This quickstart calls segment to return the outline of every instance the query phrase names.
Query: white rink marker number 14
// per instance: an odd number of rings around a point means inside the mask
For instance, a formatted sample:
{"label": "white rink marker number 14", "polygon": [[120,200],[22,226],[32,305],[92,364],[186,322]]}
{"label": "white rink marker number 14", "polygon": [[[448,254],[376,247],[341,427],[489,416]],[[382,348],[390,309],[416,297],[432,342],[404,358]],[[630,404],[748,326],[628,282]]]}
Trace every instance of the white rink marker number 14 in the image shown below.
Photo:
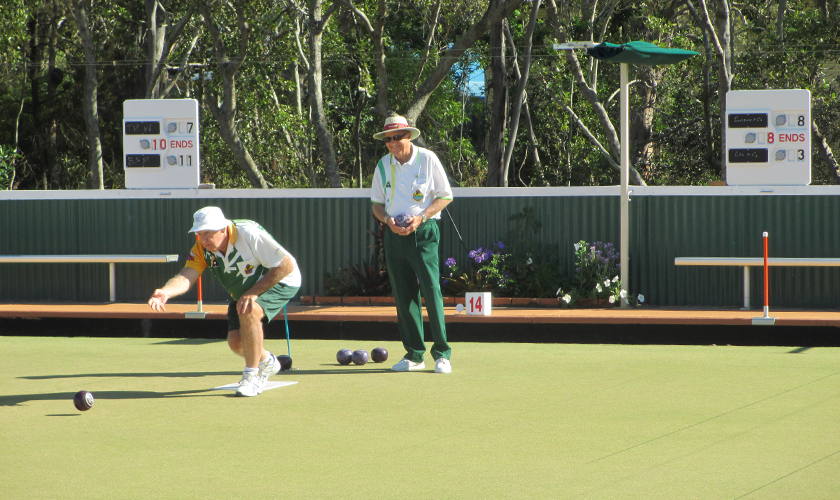
{"label": "white rink marker number 14", "polygon": [[465,296],[465,306],[467,315],[480,316],[490,316],[492,311],[492,295],[488,292],[468,292]]}

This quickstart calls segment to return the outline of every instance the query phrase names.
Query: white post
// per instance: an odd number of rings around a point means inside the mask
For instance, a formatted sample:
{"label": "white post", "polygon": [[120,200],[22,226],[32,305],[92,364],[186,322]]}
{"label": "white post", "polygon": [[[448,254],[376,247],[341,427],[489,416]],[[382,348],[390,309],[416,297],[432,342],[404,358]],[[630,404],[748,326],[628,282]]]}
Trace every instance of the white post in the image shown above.
{"label": "white post", "polygon": [[743,305],[742,310],[749,310],[751,298],[750,293],[750,267],[746,264],[743,268]]}
{"label": "white post", "polygon": [[[620,277],[622,289],[626,290],[629,296],[630,291],[629,282],[629,197],[628,193],[629,177],[629,107],[628,84],[628,63],[620,63],[620,184]],[[629,307],[628,301],[624,298],[621,302],[621,308]]]}
{"label": "white post", "polygon": [[115,263],[110,261],[109,266],[109,278],[110,298],[110,302],[116,302],[116,288],[115,267]]}

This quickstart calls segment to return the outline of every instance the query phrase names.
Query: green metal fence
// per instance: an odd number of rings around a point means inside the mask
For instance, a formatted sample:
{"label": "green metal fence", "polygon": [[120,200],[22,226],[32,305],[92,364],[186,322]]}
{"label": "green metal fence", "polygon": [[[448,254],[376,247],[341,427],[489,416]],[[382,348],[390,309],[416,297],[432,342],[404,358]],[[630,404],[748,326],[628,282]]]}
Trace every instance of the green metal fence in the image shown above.
{"label": "green metal fence", "polygon": [[[0,255],[41,254],[180,254],[178,264],[117,264],[118,301],[145,301],[153,290],[179,271],[195,238],[188,232],[193,211],[208,205],[221,206],[229,218],[252,218],[268,229],[297,259],[303,275],[302,295],[323,293],[323,274],[368,258],[373,240],[366,231],[374,227],[367,190],[220,190],[25,192],[0,192],[0,226],[5,236],[0,242]],[[840,250],[840,189],[829,187],[777,188],[770,193],[757,188],[633,188],[631,207],[630,292],[644,294],[648,305],[740,306],[742,297],[740,268],[674,267],[674,257],[703,256],[761,256],[761,231],[769,231],[772,257],[836,257]],[[574,268],[573,244],[579,240],[612,242],[618,247],[619,233],[618,187],[596,188],[491,188],[455,189],[455,200],[440,221],[442,235],[441,258],[463,256],[466,250],[503,240],[521,228],[521,218],[512,218],[529,210],[542,227],[534,236],[571,276]],[[106,301],[108,297],[108,270],[105,264],[0,264],[0,301]],[[840,268],[770,268],[771,305],[778,307],[834,308],[840,287]],[[205,302],[220,301],[228,297],[213,279],[204,280]],[[753,272],[752,290],[762,290],[761,272]],[[753,306],[758,308],[761,294],[753,293]],[[194,291],[182,298],[195,301]]]}

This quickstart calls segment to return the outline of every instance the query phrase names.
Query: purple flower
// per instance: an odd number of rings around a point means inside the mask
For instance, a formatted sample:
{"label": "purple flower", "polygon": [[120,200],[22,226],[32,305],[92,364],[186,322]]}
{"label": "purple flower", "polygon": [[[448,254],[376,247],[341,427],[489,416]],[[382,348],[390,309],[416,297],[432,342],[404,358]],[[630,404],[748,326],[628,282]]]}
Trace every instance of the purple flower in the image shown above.
{"label": "purple flower", "polygon": [[455,265],[456,263],[455,259],[451,257],[445,261],[445,265],[448,267],[451,267]]}
{"label": "purple flower", "polygon": [[504,249],[505,247],[505,246],[502,241],[498,241],[497,243],[497,247],[500,249]]}
{"label": "purple flower", "polygon": [[475,250],[473,250],[469,252],[468,256],[471,258],[475,258],[477,254],[477,251]]}
{"label": "purple flower", "polygon": [[482,260],[481,256],[476,256],[474,259],[476,263],[481,263],[482,261]]}
{"label": "purple flower", "polygon": [[449,279],[445,278],[444,277],[442,284],[443,285],[445,286],[446,285],[449,283]]}

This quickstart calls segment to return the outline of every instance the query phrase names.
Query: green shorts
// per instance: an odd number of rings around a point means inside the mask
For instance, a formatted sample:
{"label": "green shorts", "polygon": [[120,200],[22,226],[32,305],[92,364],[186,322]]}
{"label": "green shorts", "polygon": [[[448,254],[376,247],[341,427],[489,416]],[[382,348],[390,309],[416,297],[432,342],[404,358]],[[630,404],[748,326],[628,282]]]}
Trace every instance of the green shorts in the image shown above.
{"label": "green shorts", "polygon": [[[282,284],[278,284],[257,297],[256,301],[262,308],[264,312],[264,316],[262,319],[263,324],[268,324],[298,292],[299,287],[289,286]],[[228,331],[239,330],[240,324],[236,306],[238,301],[232,301],[229,306],[227,311],[228,323]]]}

